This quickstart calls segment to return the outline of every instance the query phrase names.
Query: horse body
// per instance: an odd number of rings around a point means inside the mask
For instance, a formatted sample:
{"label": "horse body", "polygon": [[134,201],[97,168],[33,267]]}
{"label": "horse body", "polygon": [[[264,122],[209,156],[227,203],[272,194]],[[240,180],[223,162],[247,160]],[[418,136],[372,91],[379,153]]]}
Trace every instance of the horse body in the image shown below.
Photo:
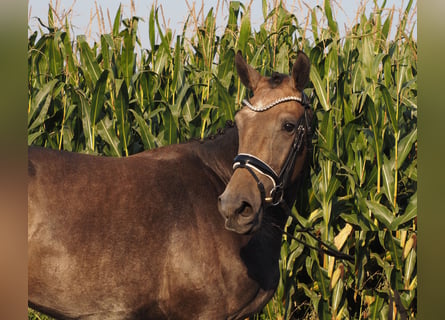
{"label": "horse body", "polygon": [[[28,290],[30,306],[61,319],[242,319],[261,310],[273,295],[279,280],[278,264],[283,227],[288,213],[277,205],[292,206],[295,200],[295,190],[306,159],[307,146],[301,142],[308,139],[307,108],[302,91],[309,78],[309,58],[299,53],[290,76],[275,73],[271,78],[263,77],[244,61],[239,52],[235,60],[237,70],[243,84],[255,93],[249,104],[235,115],[236,126],[213,140],[175,145],[145,152],[125,158],[106,158],[34,148],[29,148],[28,171]],[[233,158],[238,159],[233,167]]]}
{"label": "horse body", "polygon": [[[237,136],[235,127],[223,136],[201,144],[197,142],[172,146],[142,153],[122,159],[99,157],[35,148],[29,149],[29,295],[30,305],[55,316],[63,318],[108,319],[141,318],[145,319],[180,318],[224,319],[237,315],[243,309],[252,313],[248,305],[261,306],[270,299],[278,280],[278,270],[264,270],[260,276],[255,269],[257,264],[263,267],[272,263],[263,263],[269,256],[255,256],[252,252],[266,253],[274,242],[257,244],[254,236],[237,234],[226,230],[217,209],[217,197],[223,191],[231,173],[231,162],[236,153]],[[261,278],[260,282],[251,277],[252,273]],[[278,234],[275,243],[279,248],[280,238]],[[249,260],[248,267],[243,259]]]}

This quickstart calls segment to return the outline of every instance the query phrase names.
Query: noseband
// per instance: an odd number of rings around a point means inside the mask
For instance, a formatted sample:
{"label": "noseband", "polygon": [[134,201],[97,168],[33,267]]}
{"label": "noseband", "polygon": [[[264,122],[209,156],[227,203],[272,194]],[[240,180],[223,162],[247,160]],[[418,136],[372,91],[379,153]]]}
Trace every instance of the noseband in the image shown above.
{"label": "noseband", "polygon": [[[277,206],[283,202],[284,190],[288,186],[294,167],[297,155],[301,152],[303,145],[303,140],[306,139],[306,145],[309,146],[309,137],[311,137],[312,132],[308,119],[307,113],[310,107],[308,99],[306,95],[302,92],[302,98],[295,96],[290,96],[278,99],[268,105],[260,107],[256,107],[250,104],[247,100],[243,100],[243,104],[255,112],[263,112],[281,103],[289,101],[295,101],[300,103],[305,109],[304,115],[298,120],[294,139],[287,157],[279,174],[278,174],[264,161],[250,154],[240,153],[234,158],[233,169],[243,168],[248,170],[255,180],[261,195],[262,206]],[[265,189],[263,184],[255,172],[263,175],[269,178],[273,182],[273,187],[268,198],[266,195]]]}

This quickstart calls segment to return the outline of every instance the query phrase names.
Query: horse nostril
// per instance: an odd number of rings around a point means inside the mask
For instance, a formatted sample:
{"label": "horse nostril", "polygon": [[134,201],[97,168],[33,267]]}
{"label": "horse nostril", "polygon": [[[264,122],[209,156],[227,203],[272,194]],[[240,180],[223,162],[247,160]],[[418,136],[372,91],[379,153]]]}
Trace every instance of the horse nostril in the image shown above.
{"label": "horse nostril", "polygon": [[235,213],[243,216],[247,216],[251,215],[252,211],[252,207],[248,202],[244,201],[242,201],[241,205],[238,209],[237,208]]}

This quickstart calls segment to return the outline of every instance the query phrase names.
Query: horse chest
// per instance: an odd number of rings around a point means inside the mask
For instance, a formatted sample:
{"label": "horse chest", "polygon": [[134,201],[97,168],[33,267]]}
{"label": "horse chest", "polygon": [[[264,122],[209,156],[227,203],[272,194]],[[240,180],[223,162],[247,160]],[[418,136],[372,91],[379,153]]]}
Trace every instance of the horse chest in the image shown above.
{"label": "horse chest", "polygon": [[[248,242],[239,240],[240,236],[235,236],[231,233],[226,233],[231,236],[225,239],[205,237],[197,238],[190,236],[186,238],[175,237],[166,255],[166,264],[160,277],[162,279],[159,292],[160,309],[165,311],[166,318],[231,319],[241,319],[260,310],[270,300],[277,286],[279,277],[278,264],[265,248],[258,248],[256,241]],[[260,251],[255,253],[255,249]]]}

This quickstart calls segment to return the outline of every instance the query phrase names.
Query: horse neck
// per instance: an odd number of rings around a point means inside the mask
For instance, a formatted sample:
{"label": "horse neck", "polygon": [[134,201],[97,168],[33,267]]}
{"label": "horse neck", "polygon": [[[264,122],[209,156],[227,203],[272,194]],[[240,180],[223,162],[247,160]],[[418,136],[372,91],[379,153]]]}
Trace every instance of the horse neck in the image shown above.
{"label": "horse neck", "polygon": [[[280,255],[282,232],[288,216],[279,208],[273,209],[271,207],[265,215],[262,227],[257,232],[252,235],[238,237],[242,244],[241,257],[247,266],[257,269],[258,264],[262,265],[266,271],[271,264],[275,267]],[[225,188],[233,173],[233,160],[238,151],[238,132],[235,126],[234,128],[226,128],[224,133],[217,136],[213,139],[196,144],[196,152],[206,166],[212,170],[220,179],[223,183]],[[293,196],[289,201],[293,202]]]}
{"label": "horse neck", "polygon": [[223,133],[216,136],[215,138],[206,140],[197,144],[197,153],[206,166],[212,170],[221,180],[226,186],[229,181],[233,172],[232,166],[234,157],[236,156],[238,149],[238,132],[236,127],[225,128],[224,133]]}

